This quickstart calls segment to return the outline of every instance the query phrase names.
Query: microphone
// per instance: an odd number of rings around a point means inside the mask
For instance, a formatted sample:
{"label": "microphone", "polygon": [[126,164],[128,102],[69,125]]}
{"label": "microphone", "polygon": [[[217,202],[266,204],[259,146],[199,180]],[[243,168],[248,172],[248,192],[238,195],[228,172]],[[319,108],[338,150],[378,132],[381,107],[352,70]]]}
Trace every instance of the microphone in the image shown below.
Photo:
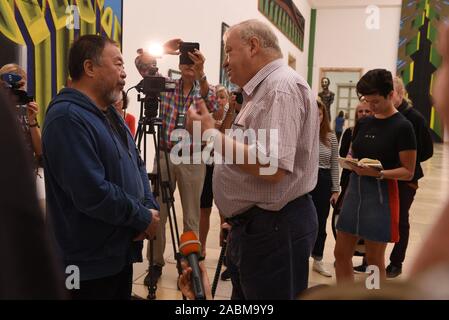
{"label": "microphone", "polygon": [[138,92],[141,93],[142,93],[143,89],[143,84],[144,80],[141,80],[135,87]]}
{"label": "microphone", "polygon": [[201,271],[199,265],[198,257],[201,251],[201,245],[193,231],[189,231],[182,234],[180,240],[180,244],[179,248],[180,252],[183,256],[187,258],[189,265],[192,270],[191,277],[192,285],[196,301],[197,300],[205,300],[205,294],[204,287],[202,281]]}

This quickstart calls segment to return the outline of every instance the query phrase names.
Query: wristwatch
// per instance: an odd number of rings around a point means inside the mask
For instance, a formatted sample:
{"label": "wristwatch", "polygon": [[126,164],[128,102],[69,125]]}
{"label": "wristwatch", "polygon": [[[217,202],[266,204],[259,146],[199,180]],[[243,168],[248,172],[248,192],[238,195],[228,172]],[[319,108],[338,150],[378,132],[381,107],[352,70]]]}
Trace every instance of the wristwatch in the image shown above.
{"label": "wristwatch", "polygon": [[33,124],[29,124],[29,127],[32,128],[36,127],[40,128],[40,127],[37,121],[36,120]]}

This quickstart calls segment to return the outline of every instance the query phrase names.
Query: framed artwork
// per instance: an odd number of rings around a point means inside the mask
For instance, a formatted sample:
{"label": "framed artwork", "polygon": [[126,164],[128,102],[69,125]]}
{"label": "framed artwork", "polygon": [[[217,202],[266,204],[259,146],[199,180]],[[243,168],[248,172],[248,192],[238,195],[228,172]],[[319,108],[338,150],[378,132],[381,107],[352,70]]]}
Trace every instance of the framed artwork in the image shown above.
{"label": "framed artwork", "polygon": [[181,72],[177,70],[171,69],[169,69],[168,73],[168,77],[171,79],[176,80],[181,78]]}
{"label": "framed artwork", "polygon": [[445,0],[403,0],[402,3],[398,51],[397,68],[396,73],[402,77],[407,90],[409,99],[413,102],[414,107],[423,115],[427,123],[432,130],[435,141],[440,142],[444,141],[445,130],[439,114],[434,107],[432,99],[432,87],[437,70],[441,63],[441,57],[438,53],[437,49],[438,29],[439,24],[444,21],[448,21],[449,11],[449,1]]}
{"label": "framed artwork", "polygon": [[68,69],[68,52],[72,41],[86,34],[98,34],[116,41],[122,47],[123,0],[82,1],[60,0],[29,0],[25,1],[0,1],[0,49],[0,66],[9,63],[17,63],[25,69],[27,74],[27,86],[28,94],[35,97],[36,101],[41,106],[38,118],[39,122],[43,122],[46,108],[51,100],[66,84],[69,76]]}
{"label": "framed artwork", "polygon": [[223,37],[225,33],[230,27],[226,23],[222,22],[221,29],[221,47],[220,60],[219,75],[220,73],[219,81],[222,85],[230,90],[234,87],[230,82],[226,72],[224,68],[223,69],[223,65],[225,58],[225,47]]}
{"label": "framed artwork", "polygon": [[303,16],[292,0],[258,0],[258,10],[268,19],[297,47],[303,52],[304,46],[305,24],[305,20]]}

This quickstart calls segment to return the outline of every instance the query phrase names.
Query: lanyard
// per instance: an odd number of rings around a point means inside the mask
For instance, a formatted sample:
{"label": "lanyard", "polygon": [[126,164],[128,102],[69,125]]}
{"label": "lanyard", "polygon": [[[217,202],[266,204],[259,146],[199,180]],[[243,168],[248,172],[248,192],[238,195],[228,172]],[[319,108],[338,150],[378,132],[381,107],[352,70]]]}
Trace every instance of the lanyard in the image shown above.
{"label": "lanyard", "polygon": [[[184,99],[183,81],[181,79],[180,84],[180,86],[179,91],[180,89],[179,96],[178,105],[183,107],[184,109],[185,107],[187,102],[195,86],[195,84],[194,82],[186,98]],[[182,106],[181,104],[182,101]]]}

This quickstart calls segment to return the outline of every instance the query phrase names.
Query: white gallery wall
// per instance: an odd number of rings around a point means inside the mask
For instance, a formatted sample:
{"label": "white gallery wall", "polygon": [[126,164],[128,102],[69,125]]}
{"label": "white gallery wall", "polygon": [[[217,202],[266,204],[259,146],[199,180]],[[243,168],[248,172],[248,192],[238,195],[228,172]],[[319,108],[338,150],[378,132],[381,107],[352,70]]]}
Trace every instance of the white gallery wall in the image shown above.
{"label": "white gallery wall", "polygon": [[[365,71],[376,68],[385,68],[395,73],[398,47],[401,6],[401,0],[389,0],[385,1],[375,0],[366,1],[362,0],[320,0],[312,2],[317,10],[316,35],[315,42],[312,89],[316,92],[320,91],[319,82],[320,84],[319,73],[320,68],[361,68]],[[373,12],[368,6],[376,5],[379,14],[378,27],[373,24]]]}
{"label": "white gallery wall", "polygon": [[[123,0],[123,52],[125,63],[125,69],[127,73],[127,88],[138,83],[142,79],[133,65],[137,49],[148,46],[151,42],[158,42],[162,43],[173,38],[180,38],[186,42],[200,42],[200,49],[206,58],[205,72],[211,84],[219,84],[221,37],[222,22],[232,25],[245,20],[257,18],[270,24],[278,36],[281,48],[287,63],[289,53],[296,58],[296,69],[303,77],[307,79],[307,64],[311,7],[308,0],[293,0],[305,19],[306,25],[304,44],[304,48],[302,52],[295,46],[258,11],[258,0]],[[165,56],[158,61],[159,71],[166,76],[169,69],[178,69],[179,58],[175,56]],[[134,90],[129,93],[130,104],[129,112],[138,117],[140,106],[137,102],[137,95]],[[151,171],[154,152],[153,144],[149,142],[147,155],[150,160],[146,167]]]}

